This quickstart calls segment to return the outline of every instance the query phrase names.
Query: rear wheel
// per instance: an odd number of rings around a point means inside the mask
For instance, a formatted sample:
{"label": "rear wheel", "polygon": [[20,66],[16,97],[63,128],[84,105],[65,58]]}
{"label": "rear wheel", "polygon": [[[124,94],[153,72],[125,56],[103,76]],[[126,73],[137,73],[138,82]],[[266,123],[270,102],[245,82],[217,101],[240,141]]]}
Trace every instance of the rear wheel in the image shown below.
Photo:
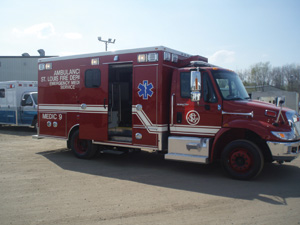
{"label": "rear wheel", "polygon": [[225,148],[221,155],[223,167],[232,178],[242,180],[247,180],[256,177],[261,171],[263,167],[264,163],[264,159],[262,154],[259,148],[253,143],[249,141],[245,140],[237,140],[228,144]]}
{"label": "rear wheel", "polygon": [[71,149],[74,155],[79,158],[84,159],[90,159],[90,158],[94,157],[97,152],[97,146],[92,144],[92,141],[90,140],[80,139],[79,136],[79,130],[76,130],[73,134],[71,138]]}

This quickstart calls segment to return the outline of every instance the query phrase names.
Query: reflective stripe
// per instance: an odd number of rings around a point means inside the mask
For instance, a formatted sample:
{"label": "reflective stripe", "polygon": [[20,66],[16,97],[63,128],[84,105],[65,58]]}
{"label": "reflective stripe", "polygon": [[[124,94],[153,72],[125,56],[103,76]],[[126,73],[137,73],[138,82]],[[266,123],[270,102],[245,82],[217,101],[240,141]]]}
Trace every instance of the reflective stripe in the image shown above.
{"label": "reflective stripe", "polygon": [[171,133],[178,134],[182,134],[199,135],[214,136],[221,128],[222,127],[214,126],[201,126],[183,125],[175,125],[171,127],[170,128]]}
{"label": "reflective stripe", "polygon": [[134,104],[132,107],[132,114],[136,115],[139,119],[143,125],[134,125],[133,128],[148,129],[146,130],[150,133],[159,134],[157,133],[167,132],[168,130],[168,124],[153,124],[149,118],[146,114],[141,108],[141,110],[137,110],[136,106]]}
{"label": "reflective stripe", "polygon": [[47,111],[48,112],[53,111],[53,112],[57,111],[62,112],[73,112],[88,113],[92,113],[107,114],[108,110],[108,107],[106,107],[98,105],[86,105],[86,108],[84,109],[83,110],[79,104],[74,105],[72,104],[67,105],[67,104],[46,104],[40,104],[39,106],[38,104],[39,112],[43,112]]}

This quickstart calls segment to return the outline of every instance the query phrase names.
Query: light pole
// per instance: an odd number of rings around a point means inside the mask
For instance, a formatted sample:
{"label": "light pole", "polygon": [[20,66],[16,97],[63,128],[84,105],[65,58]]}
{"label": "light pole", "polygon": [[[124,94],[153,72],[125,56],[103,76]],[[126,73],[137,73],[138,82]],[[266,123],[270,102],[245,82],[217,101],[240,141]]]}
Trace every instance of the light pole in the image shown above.
{"label": "light pole", "polygon": [[117,39],[112,40],[110,37],[108,40],[102,40],[102,38],[100,37],[98,37],[98,40],[105,43],[105,51],[107,51],[107,46],[109,43],[114,44],[116,40]]}

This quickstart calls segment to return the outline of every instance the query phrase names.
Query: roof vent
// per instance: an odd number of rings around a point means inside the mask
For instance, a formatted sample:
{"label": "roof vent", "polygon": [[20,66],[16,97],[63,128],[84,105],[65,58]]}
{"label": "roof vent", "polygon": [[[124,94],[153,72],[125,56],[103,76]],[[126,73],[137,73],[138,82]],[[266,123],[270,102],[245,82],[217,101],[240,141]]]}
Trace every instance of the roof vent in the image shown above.
{"label": "roof vent", "polygon": [[42,49],[38,49],[40,50],[37,50],[40,55],[40,56],[44,57],[45,55],[45,51]]}
{"label": "roof vent", "polygon": [[27,53],[23,53],[22,56],[23,57],[29,57],[31,56]]}

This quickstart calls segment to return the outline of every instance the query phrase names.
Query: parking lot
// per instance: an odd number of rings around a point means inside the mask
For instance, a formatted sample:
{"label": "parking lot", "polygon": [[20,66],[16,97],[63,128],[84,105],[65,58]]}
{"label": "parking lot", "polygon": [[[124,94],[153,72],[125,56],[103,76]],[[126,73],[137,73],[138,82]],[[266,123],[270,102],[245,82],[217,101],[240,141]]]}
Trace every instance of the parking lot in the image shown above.
{"label": "parking lot", "polygon": [[31,128],[0,127],[0,224],[44,224],[131,224],[170,224],[174,225],[193,224],[300,224],[300,159],[281,165],[275,163],[267,164],[259,177],[251,181],[239,181],[228,178],[219,165],[201,165],[163,160],[163,155],[145,152],[122,155],[114,155],[104,154],[92,160],[81,160],[74,157],[66,147],[65,141],[53,139],[32,139],[34,132]]}

